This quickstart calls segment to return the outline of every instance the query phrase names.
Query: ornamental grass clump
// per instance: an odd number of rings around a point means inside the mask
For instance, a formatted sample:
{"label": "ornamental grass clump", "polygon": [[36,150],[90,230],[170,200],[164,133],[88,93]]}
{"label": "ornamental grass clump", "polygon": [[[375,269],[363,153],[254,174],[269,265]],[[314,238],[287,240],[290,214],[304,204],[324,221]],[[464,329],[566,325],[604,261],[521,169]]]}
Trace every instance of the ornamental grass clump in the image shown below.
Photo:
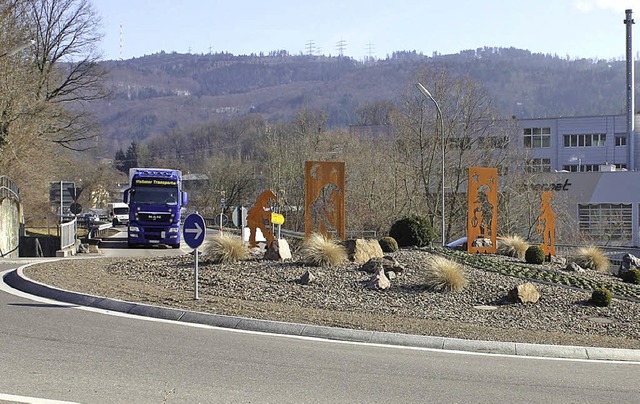
{"label": "ornamental grass clump", "polygon": [[206,255],[209,256],[214,263],[222,264],[231,263],[246,259],[250,256],[250,252],[249,248],[239,236],[215,235],[207,246],[205,250]]}
{"label": "ornamental grass clump", "polygon": [[498,240],[498,253],[505,256],[514,257],[523,260],[526,252],[529,247],[529,243],[525,239],[518,235],[509,235],[503,237]]}
{"label": "ornamental grass clump", "polygon": [[348,259],[348,254],[345,248],[336,240],[327,238],[318,233],[313,233],[309,238],[304,241],[300,250],[300,255],[303,262],[310,265],[327,267],[339,265],[345,263]]}
{"label": "ornamental grass clump", "polygon": [[595,246],[580,247],[575,253],[575,254],[572,260],[582,268],[594,270],[598,272],[609,272],[610,264],[609,258],[605,255],[603,250]]}
{"label": "ornamental grass clump", "polygon": [[459,263],[437,255],[433,255],[428,258],[424,272],[424,284],[427,289],[438,292],[445,292],[452,291],[457,292],[462,290],[468,285],[468,281],[462,267]]}

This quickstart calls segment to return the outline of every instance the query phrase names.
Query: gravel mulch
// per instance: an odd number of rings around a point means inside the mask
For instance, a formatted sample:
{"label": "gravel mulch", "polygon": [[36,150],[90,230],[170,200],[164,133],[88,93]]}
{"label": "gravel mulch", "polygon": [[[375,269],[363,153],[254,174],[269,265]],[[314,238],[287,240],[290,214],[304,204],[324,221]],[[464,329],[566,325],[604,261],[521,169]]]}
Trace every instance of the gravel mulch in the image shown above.
{"label": "gravel mulch", "polygon": [[[256,258],[231,264],[214,264],[202,255],[199,267],[199,300],[194,300],[194,257],[190,255],[172,257],[78,259],[33,265],[26,270],[26,275],[33,280],[64,289],[133,302],[227,315],[350,328],[470,339],[640,349],[640,302],[615,298],[609,307],[597,307],[589,303],[592,291],[573,289],[547,283],[534,283],[542,296],[536,304],[512,303],[506,297],[509,291],[528,280],[469,266],[463,266],[469,283],[463,291],[442,293],[426,290],[423,286],[425,262],[431,253],[418,249],[404,249],[391,254],[405,268],[404,273],[391,280],[391,288],[384,291],[374,290],[365,287],[373,275],[362,271],[360,264],[350,263],[336,267],[310,267],[300,262],[294,253],[293,260],[282,262],[261,260]],[[623,282],[613,275],[590,272],[575,274],[592,282],[616,284]],[[307,270],[317,277],[307,286],[298,281]],[[562,272],[557,266],[543,265],[535,268],[555,272]],[[525,264],[512,258],[494,256],[510,263]]]}

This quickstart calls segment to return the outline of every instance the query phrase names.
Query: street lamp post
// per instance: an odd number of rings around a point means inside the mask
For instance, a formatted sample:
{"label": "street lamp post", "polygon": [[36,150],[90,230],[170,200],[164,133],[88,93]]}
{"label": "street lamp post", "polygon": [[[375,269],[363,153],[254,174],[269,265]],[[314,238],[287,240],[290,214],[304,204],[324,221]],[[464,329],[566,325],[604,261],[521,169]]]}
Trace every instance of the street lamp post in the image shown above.
{"label": "street lamp post", "polygon": [[433,102],[437,110],[437,116],[440,125],[441,139],[441,208],[442,218],[441,222],[442,242],[442,246],[446,247],[445,234],[445,140],[443,118],[441,110],[438,103],[428,90],[420,83],[417,83],[416,86],[421,93],[427,98]]}
{"label": "street lamp post", "polygon": [[33,39],[18,45],[4,52],[0,53],[0,58],[14,55],[30,46],[35,45],[35,39],[34,41]]}

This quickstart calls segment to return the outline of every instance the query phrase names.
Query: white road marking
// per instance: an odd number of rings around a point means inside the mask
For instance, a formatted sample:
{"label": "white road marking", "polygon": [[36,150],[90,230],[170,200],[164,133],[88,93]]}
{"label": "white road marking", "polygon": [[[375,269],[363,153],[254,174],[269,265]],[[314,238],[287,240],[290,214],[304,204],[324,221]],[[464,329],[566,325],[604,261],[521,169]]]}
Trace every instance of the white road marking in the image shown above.
{"label": "white road marking", "polygon": [[[377,343],[364,342],[344,341],[315,337],[272,333],[248,330],[236,329],[193,323],[142,316],[96,308],[61,302],[25,293],[10,287],[5,282],[0,282],[0,290],[13,295],[27,299],[43,303],[59,305],[92,312],[102,314],[133,319],[165,323],[203,329],[209,329],[228,332],[242,333],[267,336],[279,338],[288,338],[328,343],[369,346],[386,348],[425,351],[464,355],[490,356],[531,360],[541,360],[583,362],[607,364],[617,364],[640,365],[640,362],[632,361],[604,360],[573,358],[566,358],[544,357],[466,351],[452,350],[436,348],[418,347],[398,345],[389,345]],[[4,276],[8,271],[0,272],[0,278],[1,280]]]}
{"label": "white road marking", "polygon": [[52,400],[32,397],[13,395],[0,393],[0,401],[5,401],[18,403],[41,404],[78,404],[78,403],[67,401]]}

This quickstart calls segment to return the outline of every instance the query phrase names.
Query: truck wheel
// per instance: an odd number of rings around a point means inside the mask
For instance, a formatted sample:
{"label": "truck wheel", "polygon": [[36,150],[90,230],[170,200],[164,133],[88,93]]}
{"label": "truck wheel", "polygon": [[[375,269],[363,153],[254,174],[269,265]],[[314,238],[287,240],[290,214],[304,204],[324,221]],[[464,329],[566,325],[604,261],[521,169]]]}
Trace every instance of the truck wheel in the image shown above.
{"label": "truck wheel", "polygon": [[171,244],[171,247],[174,249],[180,248],[180,244],[179,243],[177,244]]}

